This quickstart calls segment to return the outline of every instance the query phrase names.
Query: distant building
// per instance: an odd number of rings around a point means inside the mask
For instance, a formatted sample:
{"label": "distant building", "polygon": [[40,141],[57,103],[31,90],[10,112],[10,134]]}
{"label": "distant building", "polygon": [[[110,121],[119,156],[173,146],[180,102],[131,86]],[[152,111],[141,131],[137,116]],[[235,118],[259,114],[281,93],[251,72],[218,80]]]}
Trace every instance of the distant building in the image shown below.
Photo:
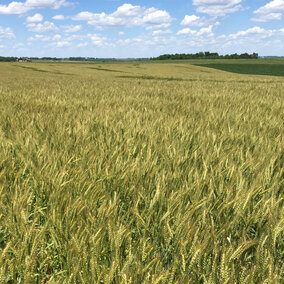
{"label": "distant building", "polygon": [[28,58],[24,57],[25,58],[19,58],[18,57],[17,62],[28,62],[32,61]]}

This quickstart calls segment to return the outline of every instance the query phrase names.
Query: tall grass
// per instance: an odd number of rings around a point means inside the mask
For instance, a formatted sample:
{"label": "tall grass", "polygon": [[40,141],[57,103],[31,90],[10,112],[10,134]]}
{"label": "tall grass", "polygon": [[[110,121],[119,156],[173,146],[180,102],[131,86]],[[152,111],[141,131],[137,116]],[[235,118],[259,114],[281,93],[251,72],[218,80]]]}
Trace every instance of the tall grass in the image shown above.
{"label": "tall grass", "polygon": [[[118,64],[90,69],[87,65],[39,64],[22,64],[30,68],[21,68],[16,64],[0,64],[0,283],[281,283],[284,278],[284,223],[283,196],[284,174],[284,141],[283,136],[284,106],[284,78],[259,77],[229,74],[196,66],[166,65],[146,65]],[[136,78],[120,77],[126,72],[132,73]],[[169,76],[193,80],[166,80]],[[139,76],[149,76],[149,80],[139,79]],[[155,80],[155,76],[164,77],[165,80]],[[103,69],[117,70],[119,72],[107,72]]]}

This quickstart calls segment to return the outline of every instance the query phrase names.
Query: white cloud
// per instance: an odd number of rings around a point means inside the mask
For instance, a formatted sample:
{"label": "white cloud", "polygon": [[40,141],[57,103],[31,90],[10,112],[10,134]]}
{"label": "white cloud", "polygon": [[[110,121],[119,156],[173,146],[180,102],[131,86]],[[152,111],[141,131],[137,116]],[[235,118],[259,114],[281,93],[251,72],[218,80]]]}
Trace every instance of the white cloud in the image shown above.
{"label": "white cloud", "polygon": [[[179,31],[177,35],[182,35],[176,41],[176,46],[183,46],[184,51],[188,47],[192,51],[197,52],[201,50],[209,50],[213,52],[217,51],[221,54],[232,53],[240,53],[249,52],[247,53],[257,52],[262,55],[264,54],[271,55],[274,53],[279,55],[284,52],[283,44],[284,40],[284,28],[280,29],[265,29],[257,26],[247,29],[238,31],[238,32],[227,35],[215,36],[213,32],[212,25],[198,30],[189,28],[185,28]],[[274,51],[271,50],[273,46]]]}
{"label": "white cloud", "polygon": [[56,47],[66,47],[71,46],[71,43],[68,41],[59,41],[55,43]]}
{"label": "white cloud", "polygon": [[0,45],[0,49],[2,49],[6,47],[4,45]]}
{"label": "white cloud", "polygon": [[172,20],[172,19],[168,13],[169,12],[167,12],[163,10],[158,10],[155,8],[150,8],[145,11],[145,14],[142,20],[142,24],[145,25],[152,27],[168,27],[170,24]]}
{"label": "white cloud", "polygon": [[0,5],[0,14],[14,14],[19,15],[24,14],[29,11],[36,9],[49,8],[54,9],[58,9],[63,6],[67,6],[71,4],[65,0],[27,0],[24,2],[18,2],[14,1],[10,3],[7,5]]}
{"label": "white cloud", "polygon": [[[188,26],[199,26],[200,24],[200,17],[195,15],[186,15],[181,23],[181,25]],[[201,25],[203,25],[202,22]]]}
{"label": "white cloud", "polygon": [[139,13],[143,13],[143,8],[139,6],[134,6],[130,4],[123,4],[122,6],[118,7],[116,11],[112,14],[113,16],[118,18],[125,17],[136,17]]}
{"label": "white cloud", "polygon": [[213,27],[213,25],[210,25],[210,26],[202,28],[200,30],[198,33],[198,35],[208,34],[209,35],[213,35],[212,29]]}
{"label": "white cloud", "polygon": [[73,20],[87,21],[89,25],[97,26],[97,28],[116,27],[145,26],[149,28],[153,28],[168,27],[173,20],[169,14],[169,13],[163,10],[159,10],[155,8],[151,8],[147,9],[143,7],[139,6],[134,6],[130,4],[123,4],[114,12],[110,14],[103,13],[97,14],[89,12],[82,12],[73,17]]}
{"label": "white cloud", "polygon": [[53,40],[58,40],[62,38],[63,37],[59,34],[57,34],[53,36]]}
{"label": "white cloud", "polygon": [[193,14],[194,15],[185,15],[185,16],[181,23],[182,26],[195,27],[199,27],[212,25],[216,26],[221,24],[218,22],[216,22],[216,17],[211,18],[201,17],[197,16]]}
{"label": "white cloud", "polygon": [[15,38],[15,36],[12,29],[8,27],[6,28],[4,28],[0,26],[0,39],[3,38],[10,39]]}
{"label": "white cloud", "polygon": [[122,31],[121,31],[117,34],[120,36],[124,35],[125,33]]}
{"label": "white cloud", "polygon": [[58,30],[58,28],[54,23],[47,21],[43,22],[45,23],[41,23],[35,24],[37,23],[31,23],[26,25],[29,31],[36,32],[40,32],[38,33],[45,32],[53,32]]}
{"label": "white cloud", "polygon": [[175,37],[171,36],[170,37],[166,36],[158,35],[153,37],[153,40],[150,40],[146,41],[146,44],[161,47],[167,47],[171,44],[177,44],[177,41]]}
{"label": "white cloud", "polygon": [[267,13],[269,14],[258,15],[258,17],[255,17],[251,19],[252,21],[259,22],[266,22],[276,20],[280,20],[282,17],[282,13]]}
{"label": "white cloud", "polygon": [[242,0],[193,0],[193,5],[197,6],[197,12],[202,13],[203,13],[214,16],[223,16],[227,14],[232,13],[239,11],[242,7],[241,4]]}
{"label": "white cloud", "polygon": [[240,31],[234,34],[230,34],[228,37],[228,38],[233,39],[242,38],[240,37],[245,37],[258,36],[258,38],[262,37],[262,38],[271,36],[272,35],[275,33],[275,30],[266,30],[262,28],[255,26],[257,27],[249,28],[250,29]]}
{"label": "white cloud", "polygon": [[82,26],[80,25],[70,25],[68,26],[61,26],[62,30],[67,33],[72,33],[80,31],[82,28]]}
{"label": "white cloud", "polygon": [[102,46],[106,39],[105,37],[101,37],[100,35],[94,34],[88,34],[88,38],[90,38],[91,42],[92,40],[93,45],[98,46]]}
{"label": "white cloud", "polygon": [[46,46],[57,47],[61,47],[70,46],[72,45],[71,40],[70,40],[67,38],[61,38],[63,37],[59,34],[55,34],[54,36],[47,36],[39,34],[37,34],[34,36],[29,38],[28,41],[45,42],[49,42],[49,44],[45,44]]}
{"label": "white cloud", "polygon": [[87,36],[89,35],[82,35],[74,34],[72,35],[65,38],[65,39],[69,41],[73,41],[84,40],[89,37]]}
{"label": "white cloud", "polygon": [[51,46],[61,47],[66,46],[71,46],[73,41],[77,41],[84,40],[90,37],[92,35],[75,35],[64,37],[63,36],[59,34],[55,34],[54,36],[46,36],[41,34],[37,34],[32,37],[29,38],[28,41],[32,41],[51,42]]}
{"label": "white cloud", "polygon": [[193,30],[189,28],[185,28],[177,32],[178,35],[193,35],[197,34],[197,31],[195,30]]}
{"label": "white cloud", "polygon": [[280,20],[282,17],[283,12],[284,14],[284,0],[274,0],[254,11],[254,14],[257,16],[251,19],[254,21],[261,22],[265,22],[275,20]]}
{"label": "white cloud", "polygon": [[76,46],[78,47],[84,47],[88,46],[88,43],[81,43]]}
{"label": "white cloud", "polygon": [[177,32],[177,35],[183,35],[200,36],[204,35],[208,36],[212,36],[214,35],[212,31],[213,27],[213,25],[210,25],[210,26],[202,28],[199,31],[190,29],[191,28],[185,28]]}
{"label": "white cloud", "polygon": [[139,37],[135,37],[137,38],[130,38],[122,40],[118,40],[118,42],[117,43],[121,45],[131,45],[139,43],[140,43],[144,42],[142,43],[146,44],[146,41],[143,39]]}
{"label": "white cloud", "polygon": [[65,20],[65,16],[63,15],[56,15],[52,17],[52,19],[57,20]]}
{"label": "white cloud", "polygon": [[73,16],[73,20],[84,21],[92,21],[93,19],[98,17],[102,15],[102,16],[106,16],[106,14],[105,13],[99,14],[95,14],[90,12],[84,11],[85,12],[81,12],[74,17]]}
{"label": "white cloud", "polygon": [[35,35],[35,36],[28,38],[28,41],[41,41],[45,42],[43,41],[48,41],[52,40],[52,37],[40,35],[38,34]]}
{"label": "white cloud", "polygon": [[65,0],[26,0],[25,4],[30,7],[34,8],[47,8],[58,9],[62,7],[63,6],[67,6],[71,4]]}
{"label": "white cloud", "polygon": [[158,34],[154,36],[153,36],[153,32],[152,34],[144,34],[137,37],[124,39],[123,40],[119,40],[116,42],[116,46],[120,46],[135,47],[135,50],[144,50],[149,49],[153,51],[156,47],[159,51],[159,53],[163,52],[162,50],[166,49],[173,46],[174,44],[175,48],[178,43],[177,39],[175,37],[171,36],[165,36],[162,34]]}
{"label": "white cloud", "polygon": [[30,23],[35,22],[41,22],[43,20],[43,16],[41,14],[37,13],[33,16],[27,17],[26,20],[28,22],[32,22]]}
{"label": "white cloud", "polygon": [[109,43],[107,43],[107,38],[97,34],[91,34],[79,35],[75,34],[68,36],[64,35],[56,34],[53,36],[48,36],[40,34],[37,34],[27,40],[31,43],[32,41],[43,42],[48,42],[50,43],[45,45],[47,46],[59,48],[72,46],[77,47],[85,47],[90,45],[90,41],[94,46],[100,47],[109,45]]}
{"label": "white cloud", "polygon": [[63,37],[59,34],[57,34],[53,36],[46,36],[39,34],[37,34],[32,37],[28,38],[28,41],[40,41],[44,42],[51,41],[57,41],[61,39]]}
{"label": "white cloud", "polygon": [[156,30],[152,32],[153,37],[154,36],[166,34],[171,34],[172,33],[171,30]]}
{"label": "white cloud", "polygon": [[257,26],[244,30],[242,30],[236,33],[228,35],[224,35],[217,38],[220,48],[225,49],[230,49],[237,53],[246,52],[256,52],[269,55],[279,55],[283,54],[284,50],[283,46],[284,38],[284,29],[264,29]]}
{"label": "white cloud", "polygon": [[27,12],[31,9],[24,4],[25,3],[19,2],[11,2],[8,6],[4,5],[0,5],[0,14],[23,14]]}

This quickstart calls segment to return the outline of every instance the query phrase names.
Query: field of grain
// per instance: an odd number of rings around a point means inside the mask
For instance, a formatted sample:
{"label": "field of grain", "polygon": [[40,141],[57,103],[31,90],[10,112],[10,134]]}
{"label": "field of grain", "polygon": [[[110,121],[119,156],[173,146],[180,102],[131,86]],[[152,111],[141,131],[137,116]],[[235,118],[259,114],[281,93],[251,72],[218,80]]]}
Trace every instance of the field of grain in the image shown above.
{"label": "field of grain", "polygon": [[0,283],[210,283],[283,283],[284,273],[284,77],[241,75],[188,64],[142,64],[129,62],[118,64],[37,63],[0,63]]}

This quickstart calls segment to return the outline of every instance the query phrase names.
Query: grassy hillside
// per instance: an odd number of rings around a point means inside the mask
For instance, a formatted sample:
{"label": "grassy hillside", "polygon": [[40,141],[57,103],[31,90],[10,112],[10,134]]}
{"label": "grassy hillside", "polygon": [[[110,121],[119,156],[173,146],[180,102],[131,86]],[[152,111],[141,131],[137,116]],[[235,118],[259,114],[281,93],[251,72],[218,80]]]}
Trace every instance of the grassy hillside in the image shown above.
{"label": "grassy hillside", "polygon": [[0,69],[0,282],[7,283],[282,283],[284,275],[284,211],[283,207],[284,165],[284,139],[283,135],[284,107],[284,77],[242,75],[186,64],[96,64],[2,63]]}

